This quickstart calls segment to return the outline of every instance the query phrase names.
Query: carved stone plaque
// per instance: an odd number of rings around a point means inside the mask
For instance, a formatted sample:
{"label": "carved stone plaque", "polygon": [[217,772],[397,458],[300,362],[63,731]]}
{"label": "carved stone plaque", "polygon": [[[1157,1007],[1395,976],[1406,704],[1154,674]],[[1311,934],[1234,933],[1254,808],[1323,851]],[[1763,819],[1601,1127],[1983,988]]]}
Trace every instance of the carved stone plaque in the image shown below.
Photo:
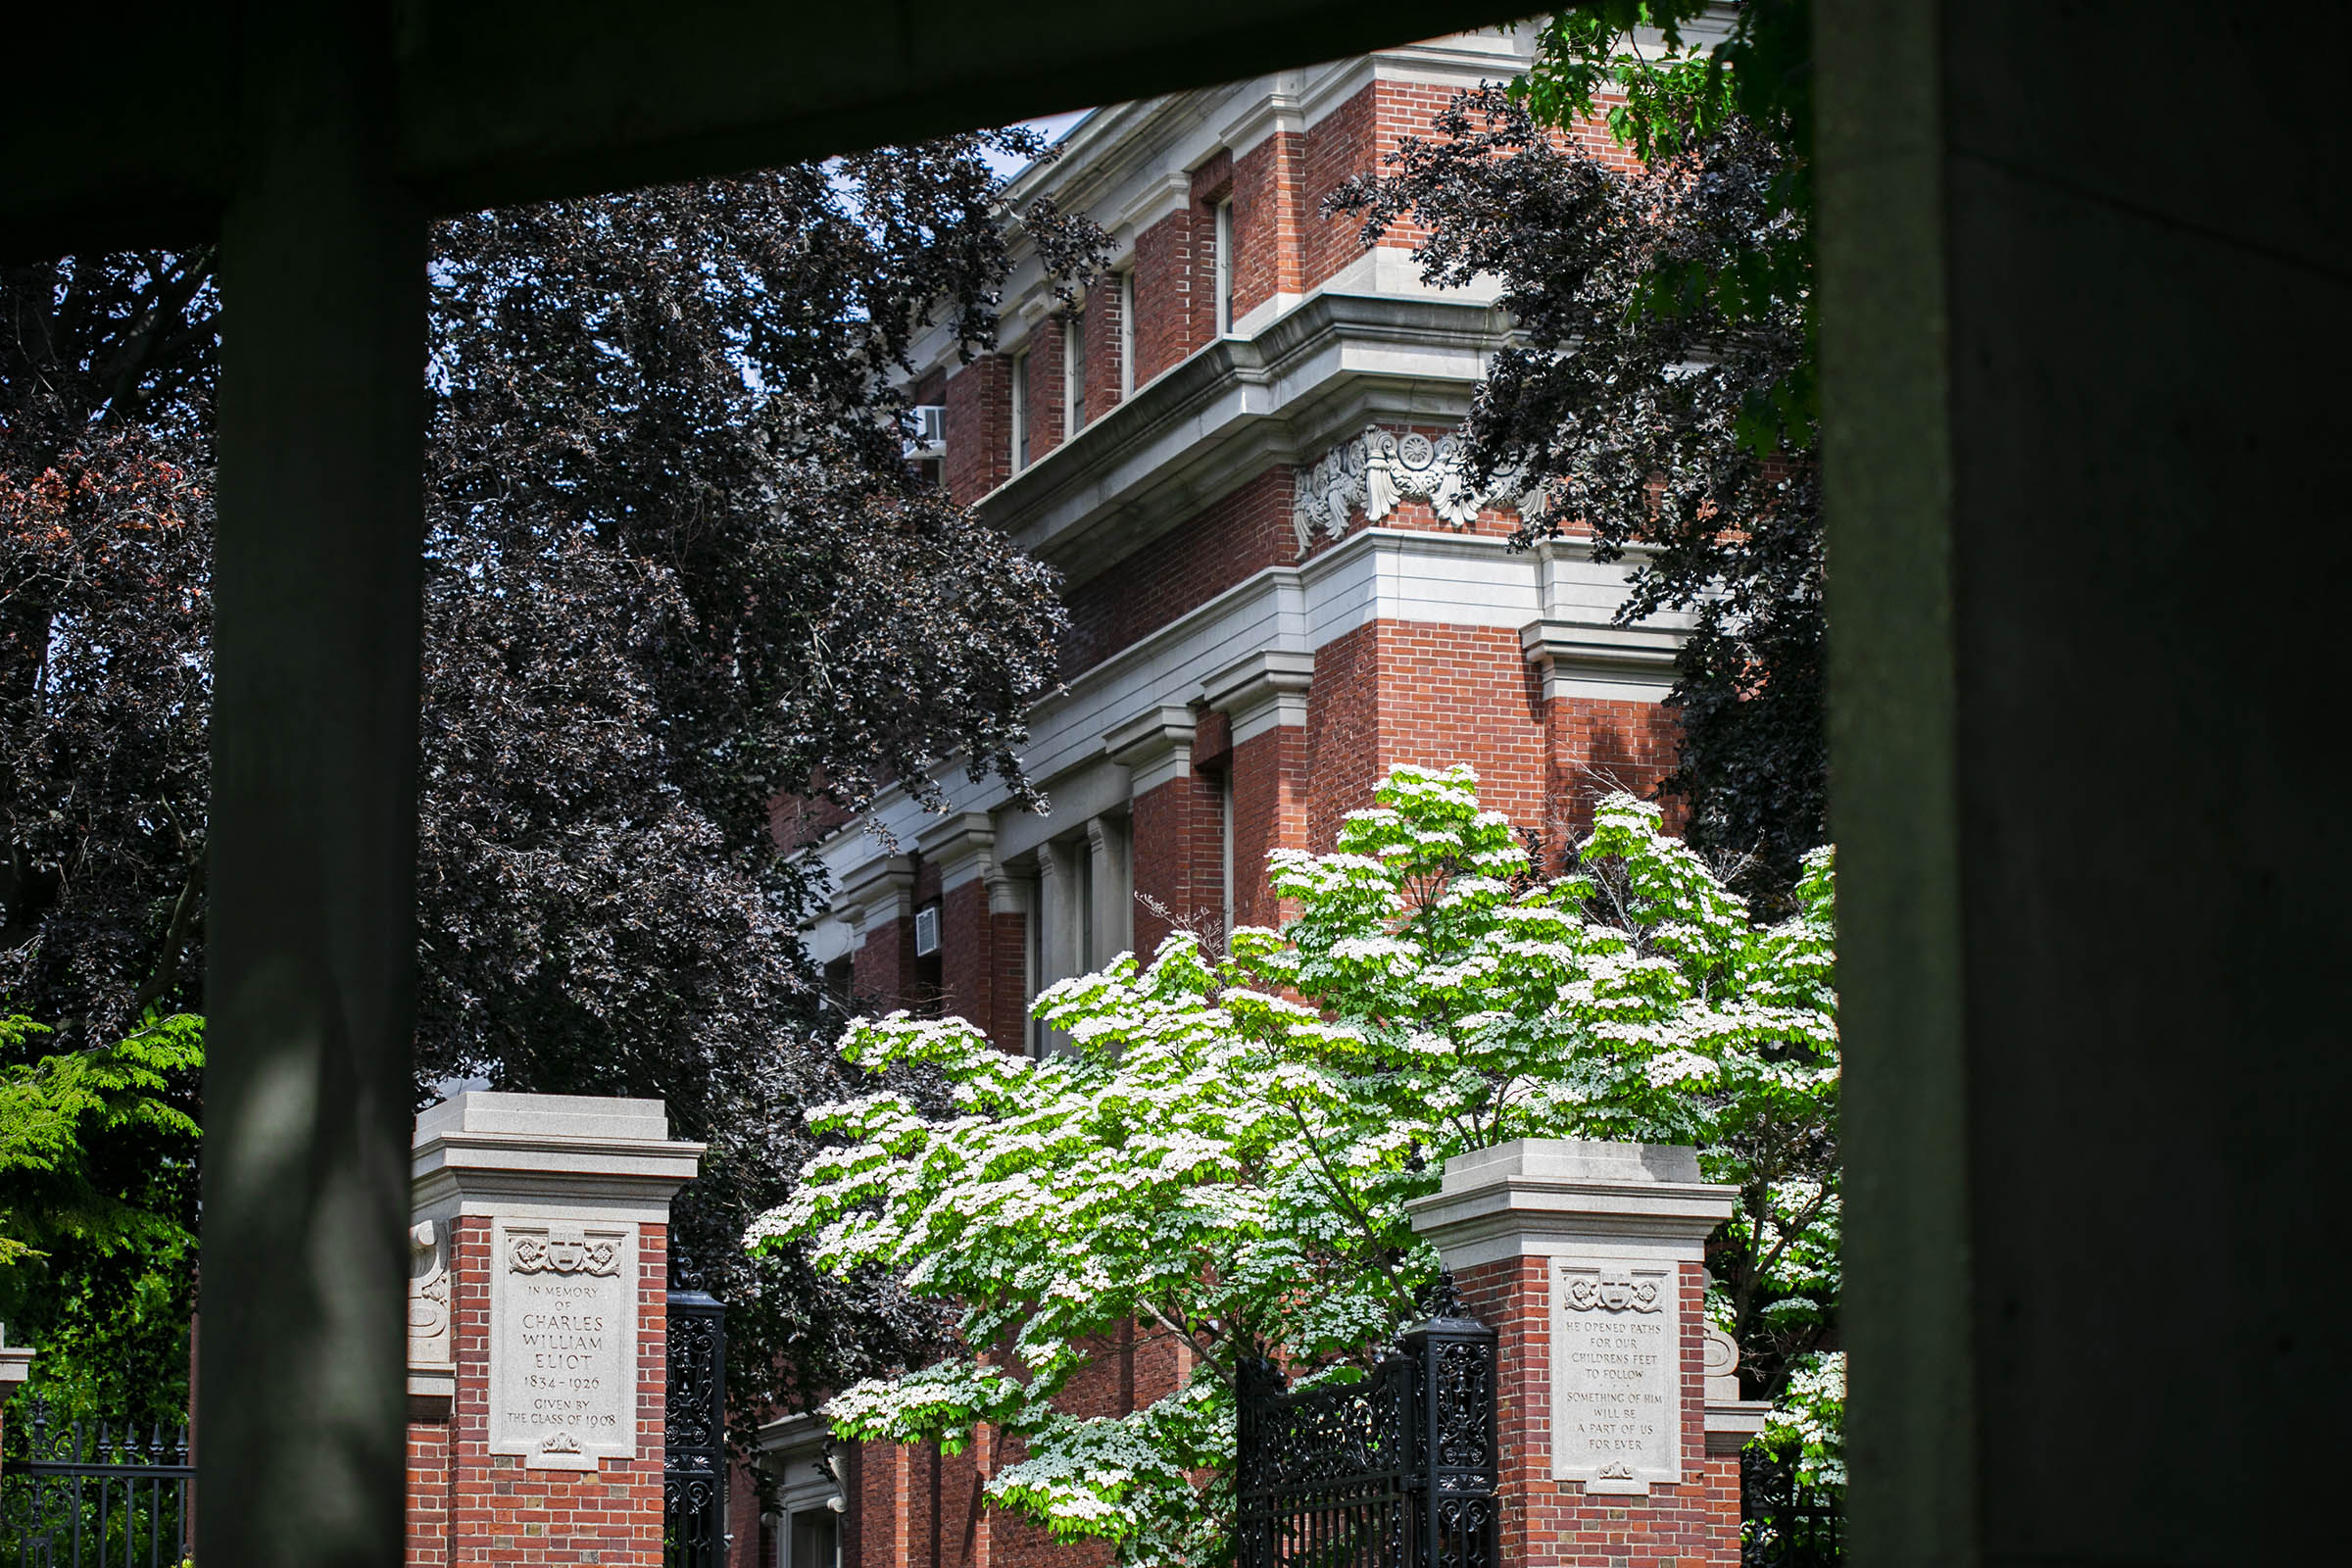
{"label": "carved stone plaque", "polygon": [[1682,1427],[1678,1277],[1672,1262],[1554,1259],[1551,1322],[1552,1475],[1557,1480],[1582,1481],[1588,1493],[1645,1494],[1653,1483],[1682,1481]]}
{"label": "carved stone plaque", "polygon": [[494,1226],[489,1364],[491,1452],[522,1453],[527,1468],[593,1470],[600,1457],[631,1457],[635,1453],[638,1366],[636,1323],[637,1270],[634,1225],[622,1223],[572,1224],[500,1219]]}

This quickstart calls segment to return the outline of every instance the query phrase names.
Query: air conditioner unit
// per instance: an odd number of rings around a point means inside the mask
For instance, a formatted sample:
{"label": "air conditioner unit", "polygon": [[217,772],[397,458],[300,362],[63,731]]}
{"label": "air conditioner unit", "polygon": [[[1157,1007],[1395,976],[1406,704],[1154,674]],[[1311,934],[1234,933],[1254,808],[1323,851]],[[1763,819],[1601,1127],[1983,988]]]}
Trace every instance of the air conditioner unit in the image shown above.
{"label": "air conditioner unit", "polygon": [[933,956],[940,950],[940,910],[938,905],[924,906],[916,911],[914,917],[914,953],[917,957]]}
{"label": "air conditioner unit", "polygon": [[910,410],[915,425],[915,433],[905,445],[905,455],[910,459],[935,458],[944,455],[945,445],[944,405],[916,405]]}

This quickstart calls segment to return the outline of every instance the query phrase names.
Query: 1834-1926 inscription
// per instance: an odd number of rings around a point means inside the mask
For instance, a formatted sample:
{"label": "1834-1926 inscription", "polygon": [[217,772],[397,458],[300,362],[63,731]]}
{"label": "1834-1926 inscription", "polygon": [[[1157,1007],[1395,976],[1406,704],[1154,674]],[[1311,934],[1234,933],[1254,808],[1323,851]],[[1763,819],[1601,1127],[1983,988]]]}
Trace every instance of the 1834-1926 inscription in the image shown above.
{"label": "1834-1926 inscription", "polygon": [[1669,1262],[1613,1262],[1561,1258],[1554,1262],[1551,1322],[1552,1474],[1555,1479],[1585,1482],[1588,1493],[1645,1493],[1651,1484],[1682,1480],[1679,1300],[1676,1268]]}
{"label": "1834-1926 inscription", "polygon": [[526,1468],[594,1470],[599,1457],[628,1457],[635,1452],[637,1372],[636,1297],[637,1275],[633,1226],[500,1221],[495,1239],[490,1332],[491,1451],[524,1454]]}

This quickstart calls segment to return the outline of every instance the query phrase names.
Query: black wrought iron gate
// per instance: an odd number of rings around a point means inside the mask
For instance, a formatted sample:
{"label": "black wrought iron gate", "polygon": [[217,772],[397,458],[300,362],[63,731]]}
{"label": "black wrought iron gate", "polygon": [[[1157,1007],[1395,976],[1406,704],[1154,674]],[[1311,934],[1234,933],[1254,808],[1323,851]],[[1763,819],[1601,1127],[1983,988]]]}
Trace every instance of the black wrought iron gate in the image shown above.
{"label": "black wrought iron gate", "polygon": [[188,1556],[190,1525],[189,1491],[193,1476],[186,1428],[106,1421],[54,1423],[44,1402],[30,1398],[19,1419],[26,1425],[26,1458],[0,1462],[0,1563],[24,1568],[174,1568]]}
{"label": "black wrought iron gate", "polygon": [[720,1568],[725,1554],[724,1366],[725,1358],[725,1305],[702,1291],[668,1291],[668,1310],[664,1477],[665,1568]]}
{"label": "black wrought iron gate", "polygon": [[1441,1281],[1431,1318],[1404,1336],[1398,1352],[1384,1356],[1361,1383],[1292,1393],[1270,1362],[1246,1367],[1241,1390],[1238,1464],[1238,1568],[1498,1568],[1494,1332],[1466,1314],[1447,1276]]}
{"label": "black wrought iron gate", "polygon": [[1751,1446],[1741,1454],[1742,1524],[1742,1568],[1836,1568],[1841,1560],[1842,1498],[1836,1493],[1809,1488],[1800,1480],[1795,1456]]}

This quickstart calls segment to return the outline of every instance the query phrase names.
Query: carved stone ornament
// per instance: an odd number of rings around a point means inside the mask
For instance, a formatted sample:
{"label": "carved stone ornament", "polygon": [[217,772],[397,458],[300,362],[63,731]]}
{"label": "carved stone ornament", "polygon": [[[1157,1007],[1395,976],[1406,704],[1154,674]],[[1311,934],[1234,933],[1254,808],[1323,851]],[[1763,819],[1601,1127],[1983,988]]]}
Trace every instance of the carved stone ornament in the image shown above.
{"label": "carved stone ornament", "polygon": [[1740,1358],[1737,1343],[1724,1331],[1710,1327],[1705,1332],[1703,1355],[1704,1394],[1710,1403],[1731,1402],[1740,1399],[1740,1386],[1737,1373]]}
{"label": "carved stone ornament", "polygon": [[408,1363],[413,1366],[437,1367],[455,1364],[451,1332],[451,1282],[448,1253],[448,1226],[428,1219],[412,1227],[412,1268],[408,1297]]}
{"label": "carved stone ornament", "polygon": [[1382,522],[1406,496],[1426,500],[1441,520],[1457,529],[1472,527],[1482,507],[1497,499],[1526,508],[1538,498],[1522,496],[1513,501],[1507,476],[1499,476],[1495,488],[1484,494],[1474,487],[1461,445],[1451,434],[1435,440],[1415,430],[1399,435],[1376,424],[1328,451],[1319,461],[1296,468],[1294,525],[1302,555],[1318,533],[1336,541],[1348,531],[1351,510],[1361,510],[1369,522]]}
{"label": "carved stone ornament", "polygon": [[1569,1278],[1564,1283],[1564,1303],[1569,1311],[1587,1311],[1652,1313],[1662,1310],[1659,1284],[1654,1281],[1636,1281],[1630,1274],[1614,1273],[1594,1277],[1582,1275]]}
{"label": "carved stone ornament", "polygon": [[516,1274],[585,1274],[595,1276],[613,1276],[618,1270],[619,1244],[612,1240],[518,1235],[511,1238],[510,1268]]}

